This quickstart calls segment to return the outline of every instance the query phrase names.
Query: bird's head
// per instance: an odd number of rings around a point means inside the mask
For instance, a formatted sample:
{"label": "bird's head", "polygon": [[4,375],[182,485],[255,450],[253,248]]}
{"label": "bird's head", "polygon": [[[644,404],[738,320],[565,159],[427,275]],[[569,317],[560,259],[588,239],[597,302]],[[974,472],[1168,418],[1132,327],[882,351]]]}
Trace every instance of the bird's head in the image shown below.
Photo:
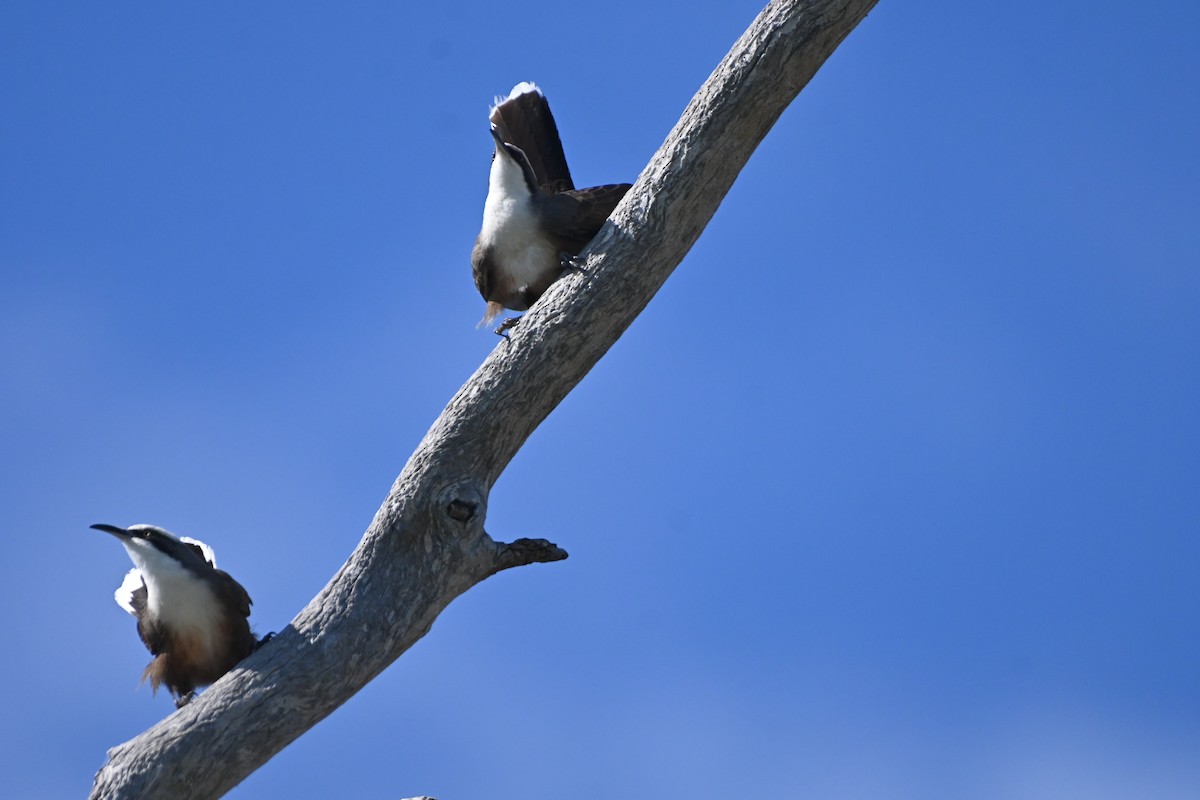
{"label": "bird's head", "polygon": [[120,541],[138,568],[153,570],[160,566],[180,567],[199,572],[216,568],[214,551],[203,543],[186,537],[180,538],[157,526],[145,524],[136,524],[125,528],[104,524],[93,524],[91,528],[111,534]]}

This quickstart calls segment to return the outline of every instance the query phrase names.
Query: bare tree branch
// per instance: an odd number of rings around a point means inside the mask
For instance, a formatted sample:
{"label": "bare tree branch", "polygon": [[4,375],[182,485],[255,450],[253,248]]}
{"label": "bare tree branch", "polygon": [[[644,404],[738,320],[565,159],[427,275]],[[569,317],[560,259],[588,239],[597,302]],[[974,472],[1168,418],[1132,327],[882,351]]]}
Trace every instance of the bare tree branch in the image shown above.
{"label": "bare tree branch", "polygon": [[223,794],[355,694],[425,634],[451,600],[494,573],[513,566],[564,559],[567,553],[544,540],[494,541],[484,530],[489,490],[529,435],[598,361],[656,293],[699,236],[756,146],[829,55],[874,5],[876,0],[781,0],[768,5],[700,89],[650,164],[587,251],[586,273],[573,273],[557,282],[451,400],[409,460],[350,559],[288,627],[192,703],[130,741],[112,749],[95,780],[92,798],[206,798]]}

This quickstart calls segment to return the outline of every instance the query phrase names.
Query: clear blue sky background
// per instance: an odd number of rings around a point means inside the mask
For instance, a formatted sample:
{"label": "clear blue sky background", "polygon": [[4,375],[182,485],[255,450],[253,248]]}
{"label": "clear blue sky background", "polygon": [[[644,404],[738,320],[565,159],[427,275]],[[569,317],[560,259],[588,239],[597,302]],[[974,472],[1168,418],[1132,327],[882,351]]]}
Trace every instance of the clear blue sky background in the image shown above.
{"label": "clear blue sky background", "polygon": [[[608,798],[615,797],[1195,798],[1200,795],[1200,76],[1195,3],[1058,2],[1039,7],[885,0],[842,46],[764,141],[688,258],[622,340],[530,439],[493,491],[487,528],[497,537],[548,536],[571,552],[568,562],[504,572],[453,603],[427,637],[350,702],[233,791],[232,797]],[[79,798],[110,748],[170,713],[170,699],[135,685],[148,656],[111,594],[129,564],[119,546],[88,524],[150,522],[209,541],[253,596],[258,630],[282,629],[346,559],[415,444],[497,340],[474,326],[483,311],[467,263],[486,191],[488,102],[522,79],[540,82],[551,101],[579,184],[634,179],[693,94],[761,7],[753,2],[695,3],[211,4],[186,9],[104,4],[7,3],[0,15],[0,365],[0,477],[4,522],[0,753],[7,797]]]}

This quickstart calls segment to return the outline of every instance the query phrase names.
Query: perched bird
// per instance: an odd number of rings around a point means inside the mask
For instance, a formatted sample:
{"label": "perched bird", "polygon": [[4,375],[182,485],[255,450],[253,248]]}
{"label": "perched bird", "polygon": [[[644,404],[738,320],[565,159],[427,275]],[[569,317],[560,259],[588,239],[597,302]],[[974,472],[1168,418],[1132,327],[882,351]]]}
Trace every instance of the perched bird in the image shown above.
{"label": "perched bird", "polygon": [[156,526],[140,524],[124,528],[96,523],[92,528],[114,535],[122,544],[135,565],[114,594],[118,604],[136,618],[139,636],[154,658],[143,671],[142,680],[149,680],[154,691],[165,684],[175,699],[176,708],[192,700],[195,688],[213,683],[272,636],[258,641],[247,624],[252,600],[244,588],[227,573],[216,568],[214,552],[204,543],[185,537],[181,539]]}
{"label": "perched bird", "polygon": [[[471,254],[474,283],[488,306],[480,325],[491,322],[503,309],[526,311],[594,237],[632,184],[613,184],[584,189],[574,188],[556,126],[545,97],[536,85],[524,81],[515,87],[506,99],[501,100],[490,110],[491,132],[495,145],[481,229]],[[497,333],[512,324],[509,320]]]}

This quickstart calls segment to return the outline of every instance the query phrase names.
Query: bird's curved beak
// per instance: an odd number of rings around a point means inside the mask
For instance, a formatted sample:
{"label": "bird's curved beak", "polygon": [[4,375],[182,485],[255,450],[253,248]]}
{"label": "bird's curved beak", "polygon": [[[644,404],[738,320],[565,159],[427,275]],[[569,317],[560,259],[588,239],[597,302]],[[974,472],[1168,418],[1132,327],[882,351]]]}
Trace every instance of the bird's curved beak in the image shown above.
{"label": "bird's curved beak", "polygon": [[520,152],[518,147],[505,141],[499,130],[498,126],[493,123],[490,128],[490,132],[495,142],[495,150],[496,154],[509,160],[519,162],[513,151]]}
{"label": "bird's curved beak", "polygon": [[92,524],[90,528],[108,533],[122,539],[127,539],[132,538],[132,535],[125,529],[116,526],[104,524]]}

